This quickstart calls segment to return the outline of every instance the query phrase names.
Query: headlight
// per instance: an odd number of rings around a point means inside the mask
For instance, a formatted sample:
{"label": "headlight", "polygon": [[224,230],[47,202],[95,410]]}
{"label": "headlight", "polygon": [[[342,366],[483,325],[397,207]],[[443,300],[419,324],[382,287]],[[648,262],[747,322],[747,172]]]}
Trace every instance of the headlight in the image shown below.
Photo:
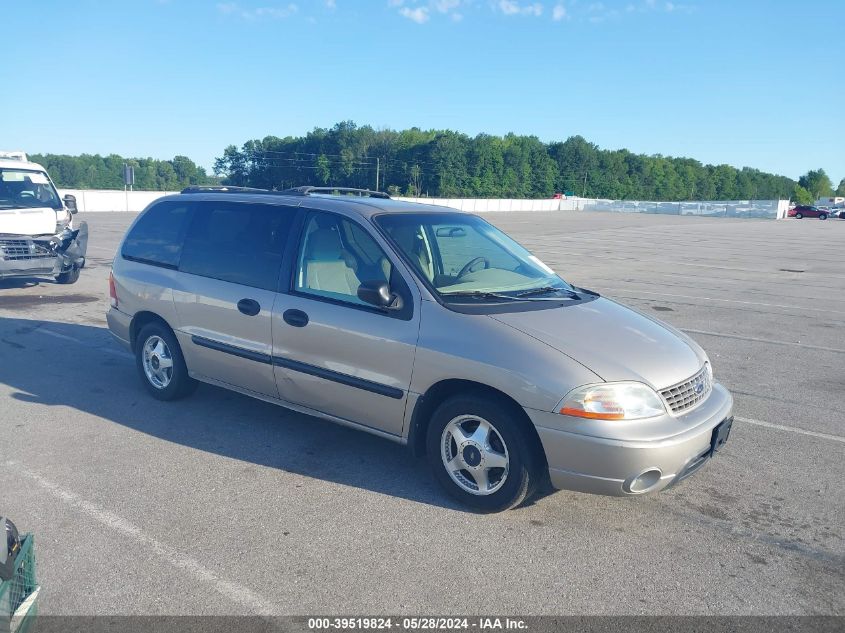
{"label": "headlight", "polygon": [[630,420],[647,418],[665,414],[666,412],[663,402],[654,390],[643,383],[633,382],[619,382],[584,386],[574,389],[560,402],[557,409],[559,413],[584,418],[604,420]]}
{"label": "headlight", "polygon": [[56,212],[57,219],[56,230],[55,229],[56,234],[61,233],[70,223],[72,219],[72,216],[69,211],[63,209]]}

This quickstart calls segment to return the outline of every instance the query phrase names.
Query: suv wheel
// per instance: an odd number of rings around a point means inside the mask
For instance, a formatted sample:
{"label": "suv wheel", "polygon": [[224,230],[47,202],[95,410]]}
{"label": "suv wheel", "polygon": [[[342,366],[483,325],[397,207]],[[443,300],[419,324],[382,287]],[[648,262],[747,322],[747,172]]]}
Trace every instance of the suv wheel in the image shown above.
{"label": "suv wheel", "polygon": [[539,461],[511,407],[486,397],[464,395],[447,399],[433,414],[427,433],[427,455],[436,478],[449,493],[464,504],[484,512],[498,512],[517,506],[533,492],[540,478]]}
{"label": "suv wheel", "polygon": [[145,386],[152,396],[160,400],[175,400],[190,394],[197,386],[196,381],[189,376],[180,347],[172,331],[162,323],[153,322],[143,327],[136,340],[135,346],[136,364],[142,380]]}

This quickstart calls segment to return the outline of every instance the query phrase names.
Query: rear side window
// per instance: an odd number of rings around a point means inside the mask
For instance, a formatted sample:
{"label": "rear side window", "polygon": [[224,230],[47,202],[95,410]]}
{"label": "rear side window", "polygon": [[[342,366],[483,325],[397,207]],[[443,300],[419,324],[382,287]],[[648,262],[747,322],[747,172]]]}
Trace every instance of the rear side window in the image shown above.
{"label": "rear side window", "polygon": [[138,220],[125,239],[122,250],[123,258],[176,269],[179,263],[182,241],[189,216],[189,205],[183,202],[172,201],[160,203],[148,209]]}
{"label": "rear side window", "polygon": [[183,272],[269,290],[275,290],[285,246],[294,214],[293,210],[284,206],[213,201],[196,203],[192,220],[187,230],[179,268]]}

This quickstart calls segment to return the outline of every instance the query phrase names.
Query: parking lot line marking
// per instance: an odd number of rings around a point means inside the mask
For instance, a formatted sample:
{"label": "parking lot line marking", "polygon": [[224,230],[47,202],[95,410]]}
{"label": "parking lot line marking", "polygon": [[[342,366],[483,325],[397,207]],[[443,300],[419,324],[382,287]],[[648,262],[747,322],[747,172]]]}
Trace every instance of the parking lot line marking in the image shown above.
{"label": "parking lot line marking", "polygon": [[775,304],[751,301],[745,301],[712,297],[657,292],[615,288],[609,287],[604,287],[604,291],[617,292],[635,292],[639,294],[692,299],[702,301],[715,301],[739,304],[779,308],[806,311],[822,312],[845,315],[845,311],[835,310],[830,310],[805,306],[797,306],[782,304]]}
{"label": "parking lot line marking", "polygon": [[[668,267],[677,266],[684,266],[719,270],[736,271],[747,273],[760,274],[769,274],[774,271],[751,271],[746,267],[735,267],[668,260],[662,260],[650,259],[652,263]],[[625,257],[605,255],[601,255],[591,252],[573,252],[569,253],[573,260],[579,260],[585,258],[603,259],[621,261],[630,261],[639,262],[638,258],[634,256],[625,256]],[[826,273],[827,276],[839,278],[844,276],[834,273]]]}
{"label": "parking lot line marking", "polygon": [[13,468],[16,473],[23,475],[67,505],[90,517],[114,531],[132,539],[155,552],[163,559],[173,566],[185,570],[198,580],[210,585],[220,593],[231,600],[248,608],[251,612],[261,615],[268,615],[279,612],[272,602],[248,588],[238,583],[224,579],[194,558],[147,535],[142,529],[120,516],[65,489],[14,461],[6,461],[5,466]]}
{"label": "parking lot line marking", "polygon": [[718,337],[764,343],[779,345],[790,346],[839,353],[845,353],[845,349],[827,347],[801,343],[754,337],[731,334],[712,332],[710,331],[682,328],[682,331],[689,333]]}
{"label": "parking lot line marking", "polygon": [[[76,338],[44,328],[39,328],[37,331],[60,339],[70,341],[85,346],[89,346],[84,342]],[[98,347],[97,350],[124,358],[135,358],[130,353],[103,347]]]}
{"label": "parking lot line marking", "polygon": [[843,443],[845,443],[845,437],[817,432],[790,426],[775,424],[759,420],[737,416],[733,418],[738,421],[767,428],[791,432],[795,433]]}

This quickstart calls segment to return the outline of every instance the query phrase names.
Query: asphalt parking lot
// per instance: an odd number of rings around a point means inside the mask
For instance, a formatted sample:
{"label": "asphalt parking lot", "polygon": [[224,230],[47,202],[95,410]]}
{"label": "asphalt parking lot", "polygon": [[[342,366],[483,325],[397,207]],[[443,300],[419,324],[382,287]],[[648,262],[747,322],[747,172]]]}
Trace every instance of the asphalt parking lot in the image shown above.
{"label": "asphalt parking lot", "polygon": [[105,325],[111,255],[134,214],[86,214],[91,231],[88,263],[77,285],[59,286],[50,280],[0,281],[0,511],[37,538],[42,614],[518,614],[845,614],[845,221],[779,221],[561,212],[492,214],[488,218],[522,242],[567,279],[655,315],[691,334],[710,354],[717,378],[735,394],[737,420],[726,448],[700,472],[674,489],[649,497],[625,500],[558,491],[517,510],[490,516],[462,511],[437,486],[424,464],[398,445],[203,384],[192,398],[175,403],[160,403],[145,394],[130,355],[113,343]]}

